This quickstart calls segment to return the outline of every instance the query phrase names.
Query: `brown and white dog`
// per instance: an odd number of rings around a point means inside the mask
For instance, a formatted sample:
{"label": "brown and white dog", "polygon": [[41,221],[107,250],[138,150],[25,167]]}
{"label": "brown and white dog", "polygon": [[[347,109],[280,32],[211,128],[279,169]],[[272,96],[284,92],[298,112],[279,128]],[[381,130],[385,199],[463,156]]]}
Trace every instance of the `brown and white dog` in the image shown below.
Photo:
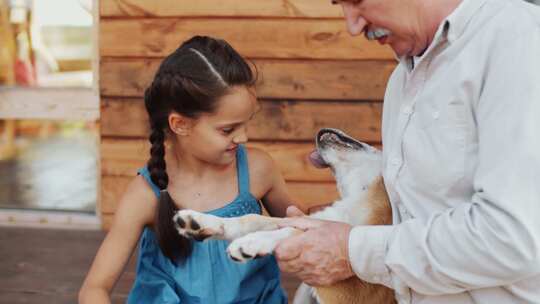
{"label": "brown and white dog", "polygon": [[[314,164],[320,166],[326,165],[330,167],[335,176],[341,199],[321,211],[311,214],[313,218],[343,222],[353,225],[389,225],[392,221],[391,209],[381,175],[381,153],[376,149],[349,136],[340,130],[332,129],[321,129],[316,138],[317,150],[309,156]],[[282,219],[253,214],[232,218],[222,218],[191,210],[179,210],[173,219],[180,234],[199,240],[204,239],[223,239],[232,241],[226,251],[233,260],[242,262],[272,253],[279,241],[302,231],[292,228],[279,228],[279,223]],[[354,277],[329,286],[313,288],[302,283],[295,296],[294,304],[318,303],[325,304],[378,304],[395,303],[393,290],[380,285],[371,284]]]}

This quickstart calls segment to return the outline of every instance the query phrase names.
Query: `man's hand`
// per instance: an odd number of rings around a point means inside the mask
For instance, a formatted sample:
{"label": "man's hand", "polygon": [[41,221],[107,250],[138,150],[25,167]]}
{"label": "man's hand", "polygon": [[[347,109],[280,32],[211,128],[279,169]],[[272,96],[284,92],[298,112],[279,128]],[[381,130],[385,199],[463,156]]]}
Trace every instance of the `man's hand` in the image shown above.
{"label": "man's hand", "polygon": [[[334,283],[348,278],[354,275],[350,263],[348,255],[348,239],[350,231],[353,228],[348,224],[336,222],[311,219],[306,217],[294,217],[285,220],[280,226],[285,227],[293,227],[306,232],[291,237],[282,241],[275,249],[275,255],[278,261],[279,266],[282,271],[291,273],[297,276],[309,285],[313,286],[330,285]],[[298,216],[303,214],[298,209],[287,210],[287,216]]]}

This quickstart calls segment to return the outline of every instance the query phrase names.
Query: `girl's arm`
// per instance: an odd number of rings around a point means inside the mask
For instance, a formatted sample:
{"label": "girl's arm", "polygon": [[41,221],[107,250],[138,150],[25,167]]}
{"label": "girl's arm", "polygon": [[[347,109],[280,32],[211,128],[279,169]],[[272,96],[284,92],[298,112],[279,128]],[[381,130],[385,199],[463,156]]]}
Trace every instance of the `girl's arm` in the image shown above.
{"label": "girl's arm", "polygon": [[261,199],[266,209],[270,215],[280,217],[285,217],[287,207],[293,204],[290,197],[283,177],[279,169],[269,154],[261,150],[250,148],[249,151],[249,162],[251,179],[255,185],[252,185],[252,189],[254,189],[254,193],[260,191],[261,195]]}
{"label": "girl's arm", "polygon": [[110,303],[110,293],[121,274],[133,251],[139,239],[144,226],[152,223],[157,200],[151,189],[141,176],[137,176],[130,184],[121,199],[111,228],[99,249],[87,276],[79,292],[79,303]]}

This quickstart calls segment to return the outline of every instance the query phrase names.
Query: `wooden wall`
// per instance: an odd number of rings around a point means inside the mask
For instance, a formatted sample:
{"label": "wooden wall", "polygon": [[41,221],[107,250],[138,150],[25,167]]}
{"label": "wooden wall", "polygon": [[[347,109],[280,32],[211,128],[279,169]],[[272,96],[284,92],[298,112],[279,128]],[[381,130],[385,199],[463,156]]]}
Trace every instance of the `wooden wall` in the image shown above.
{"label": "wooden wall", "polygon": [[306,206],[329,202],[337,197],[333,179],[328,170],[313,169],[305,158],[313,146],[313,138],[319,128],[332,127],[343,129],[361,140],[376,144],[380,143],[381,102],[388,77],[395,65],[393,54],[389,49],[367,41],[361,37],[352,38],[348,35],[339,7],[330,5],[330,0],[177,0],[100,0],[100,41],[101,149],[101,200],[99,208],[104,220],[104,227],[108,228],[120,195],[139,167],[143,166],[149,152],[147,121],[142,99],[144,89],[150,81],[161,59],[186,39],[196,34],[224,38],[237,50],[256,64],[261,74],[257,92],[263,107],[249,127],[250,144],[266,150],[275,158],[284,175],[291,193],[297,202]]}

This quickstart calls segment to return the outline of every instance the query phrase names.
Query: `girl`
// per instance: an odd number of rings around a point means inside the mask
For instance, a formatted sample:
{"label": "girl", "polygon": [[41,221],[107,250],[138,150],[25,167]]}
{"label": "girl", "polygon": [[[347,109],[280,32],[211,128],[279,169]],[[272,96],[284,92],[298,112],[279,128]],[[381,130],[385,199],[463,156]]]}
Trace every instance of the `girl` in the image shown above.
{"label": "girl", "polygon": [[279,271],[273,257],[269,256],[244,264],[234,263],[226,254],[227,241],[192,242],[180,236],[175,230],[172,219],[175,211],[182,208],[197,210],[224,217],[229,217],[261,212],[260,199],[271,215],[283,217],[290,200],[282,177],[267,154],[257,149],[246,149],[243,145],[247,140],[246,124],[258,109],[254,89],[255,78],[249,66],[231,46],[222,40],[196,36],[184,43],[162,62],[151,85],[145,90],[145,105],[149,116],[150,128],[151,156],[146,167],[139,170],[139,174],[131,183],[121,200],[111,229],[100,248],[79,294],[80,303],[110,303],[109,294],[139,240],[139,251],[136,280],[128,298],[128,303],[287,303],[287,299],[280,286]]}

